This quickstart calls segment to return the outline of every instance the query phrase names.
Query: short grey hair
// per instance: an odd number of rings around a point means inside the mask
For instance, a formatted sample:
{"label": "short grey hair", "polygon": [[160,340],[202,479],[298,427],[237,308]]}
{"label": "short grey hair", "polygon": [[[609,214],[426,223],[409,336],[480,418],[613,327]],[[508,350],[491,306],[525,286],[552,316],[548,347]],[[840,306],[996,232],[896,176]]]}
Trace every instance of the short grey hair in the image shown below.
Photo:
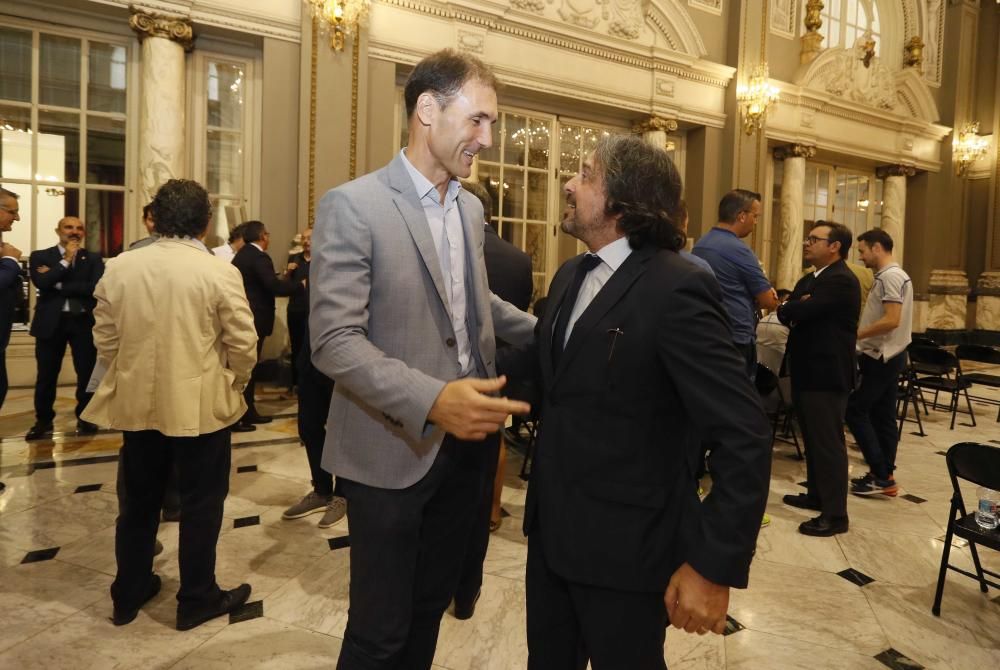
{"label": "short grey hair", "polygon": [[19,195],[0,186],[0,197],[10,198],[15,200],[19,200]]}

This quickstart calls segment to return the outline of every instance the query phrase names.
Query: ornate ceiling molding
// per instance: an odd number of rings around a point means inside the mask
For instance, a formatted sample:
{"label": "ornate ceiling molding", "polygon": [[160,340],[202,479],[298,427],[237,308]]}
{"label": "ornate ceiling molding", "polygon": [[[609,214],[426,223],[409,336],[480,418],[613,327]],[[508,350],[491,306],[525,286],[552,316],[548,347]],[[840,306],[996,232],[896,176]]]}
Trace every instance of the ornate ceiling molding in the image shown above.
{"label": "ornate ceiling molding", "polygon": [[914,166],[902,164],[891,164],[893,165],[878,166],[876,169],[876,176],[880,179],[884,179],[891,176],[902,177],[912,177],[916,175],[917,170]]}
{"label": "ornate ceiling molding", "polygon": [[[294,0],[294,11],[280,14],[256,11],[250,5],[233,0],[89,0],[100,4],[128,8],[134,7],[138,10],[181,17],[197,24],[217,27],[238,32],[274,38],[297,43],[301,41],[301,30],[299,9],[300,1]],[[275,2],[273,5],[262,5],[265,9],[269,6],[286,6]]]}
{"label": "ornate ceiling molding", "polygon": [[790,145],[775,147],[774,152],[774,158],[780,162],[788,158],[801,158],[810,159],[816,156],[816,146],[795,143]]}

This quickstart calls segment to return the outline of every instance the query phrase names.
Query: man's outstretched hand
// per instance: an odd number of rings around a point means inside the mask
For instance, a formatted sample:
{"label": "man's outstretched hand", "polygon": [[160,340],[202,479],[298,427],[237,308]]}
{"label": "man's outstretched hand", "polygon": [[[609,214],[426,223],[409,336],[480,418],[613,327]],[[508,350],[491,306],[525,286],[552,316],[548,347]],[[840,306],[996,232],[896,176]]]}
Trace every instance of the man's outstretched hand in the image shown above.
{"label": "man's outstretched hand", "polygon": [[510,414],[529,414],[531,405],[524,402],[488,395],[499,391],[506,383],[506,376],[492,379],[469,378],[452,381],[447,383],[435,401],[428,416],[429,421],[461,440],[478,441],[502,428]]}
{"label": "man's outstretched hand", "polygon": [[676,628],[703,635],[710,631],[720,635],[725,631],[729,597],[729,587],[717,584],[704,578],[687,563],[683,563],[672,576],[665,593],[665,603],[671,624]]}

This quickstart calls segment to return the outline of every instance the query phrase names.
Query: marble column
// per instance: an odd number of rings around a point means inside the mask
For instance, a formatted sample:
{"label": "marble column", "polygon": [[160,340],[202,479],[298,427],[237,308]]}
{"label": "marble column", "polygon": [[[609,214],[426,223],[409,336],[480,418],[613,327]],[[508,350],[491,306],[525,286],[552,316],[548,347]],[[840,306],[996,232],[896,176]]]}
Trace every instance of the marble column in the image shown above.
{"label": "marble column", "polygon": [[893,255],[895,260],[904,267],[904,255],[905,217],[907,178],[916,175],[915,167],[903,165],[891,165],[877,168],[876,176],[883,180],[881,228],[890,235],[894,244]]}
{"label": "marble column", "polygon": [[966,317],[969,287],[965,272],[958,270],[944,270],[936,269],[931,272],[929,283],[929,305],[927,326],[929,330],[962,331],[966,330]]}
{"label": "marble column", "polygon": [[186,69],[185,54],[193,48],[194,37],[191,24],[187,19],[134,9],[129,22],[142,44],[142,80],[140,104],[139,164],[140,178],[140,202],[144,204],[150,201],[159,187],[169,179],[187,176],[185,92]]}
{"label": "marble column", "polygon": [[673,148],[673,142],[668,139],[668,133],[675,132],[678,128],[678,124],[677,120],[669,118],[653,115],[644,120],[634,123],[632,129],[633,134],[641,135],[646,142],[653,146],[668,150]]}
{"label": "marble column", "polygon": [[1000,332],[1000,271],[991,271],[982,273],[977,282],[976,320],[975,329],[979,330]]}
{"label": "marble column", "polygon": [[791,290],[802,275],[803,233],[803,206],[805,182],[806,159],[815,156],[815,147],[796,144],[774,148],[774,160],[783,161],[783,165],[779,211],[779,226],[776,277],[775,287]]}

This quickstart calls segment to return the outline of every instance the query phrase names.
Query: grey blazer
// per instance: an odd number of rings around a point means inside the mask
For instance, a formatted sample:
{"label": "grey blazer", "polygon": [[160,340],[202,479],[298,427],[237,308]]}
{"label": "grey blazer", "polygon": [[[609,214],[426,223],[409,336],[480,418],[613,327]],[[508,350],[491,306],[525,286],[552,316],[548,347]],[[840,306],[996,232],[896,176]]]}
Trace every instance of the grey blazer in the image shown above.
{"label": "grey blazer", "polygon": [[[446,383],[459,377],[458,353],[444,283],[431,232],[411,178],[399,155],[388,166],[327,192],[320,202],[313,234],[310,274],[310,329],[313,364],[336,382],[329,413],[322,468],[345,478],[381,488],[402,489],[419,481],[432,466],[445,433],[427,422],[428,412]],[[477,198],[463,191],[458,198],[466,245],[469,331],[477,376],[495,378],[495,334],[514,344],[531,341],[535,319],[489,292],[484,262],[483,210]]]}

